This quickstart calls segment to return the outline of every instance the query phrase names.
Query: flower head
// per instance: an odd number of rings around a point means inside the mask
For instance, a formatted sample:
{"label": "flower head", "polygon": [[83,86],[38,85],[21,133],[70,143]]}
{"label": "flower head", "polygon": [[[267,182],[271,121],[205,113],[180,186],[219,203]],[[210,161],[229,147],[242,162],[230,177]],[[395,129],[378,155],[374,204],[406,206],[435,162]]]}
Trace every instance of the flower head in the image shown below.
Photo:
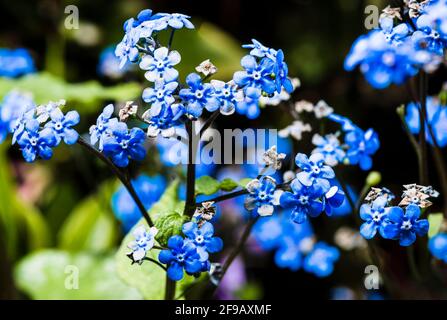
{"label": "flower head", "polygon": [[209,256],[208,253],[215,253],[221,251],[223,247],[223,242],[221,238],[214,236],[214,230],[213,225],[209,222],[204,222],[200,228],[197,223],[193,222],[188,222],[183,225],[182,230],[188,240],[192,241],[195,245],[202,261],[207,261]]}
{"label": "flower head", "polygon": [[175,135],[176,131],[176,127],[181,123],[181,119],[185,112],[185,107],[181,104],[173,104],[169,106],[165,104],[161,106],[161,109],[157,115],[151,116],[151,110],[146,111],[143,115],[143,119],[147,120],[149,125],[147,129],[147,136],[151,138],[157,137],[160,133],[164,137],[171,137]]}
{"label": "flower head", "polygon": [[13,49],[0,48],[0,76],[11,78],[14,78],[23,75],[35,72],[35,68],[33,60],[29,52],[25,49],[21,48],[12,50]]}
{"label": "flower head", "polygon": [[276,145],[274,145],[264,153],[263,158],[265,165],[271,167],[275,170],[280,170],[282,166],[282,161],[286,158],[286,154],[284,153],[279,153],[278,154]]}
{"label": "flower head", "polygon": [[438,192],[431,187],[422,186],[415,184],[411,184],[409,185],[404,185],[405,189],[403,193],[401,203],[400,201],[399,206],[407,206],[411,204],[417,205],[421,208],[426,208],[432,205],[432,202],[428,200],[433,195],[437,196]]}
{"label": "flower head", "polygon": [[216,80],[211,80],[211,84],[214,90],[213,96],[217,98],[219,102],[220,108],[220,113],[224,115],[230,115],[234,113],[236,109],[237,104],[244,100],[243,92],[237,88],[233,81],[228,82],[226,83],[222,81]]}
{"label": "flower head", "polygon": [[304,261],[304,270],[310,273],[312,273],[319,277],[325,277],[329,275],[333,272],[334,267],[334,263],[339,259],[340,255],[339,250],[335,247],[329,245],[323,242],[320,242],[315,245],[313,249],[306,257]]}
{"label": "flower head", "polygon": [[196,274],[202,270],[202,265],[199,253],[198,253],[196,245],[190,241],[185,241],[180,235],[175,235],[168,239],[168,249],[160,251],[159,256],[159,261],[164,264],[168,264],[167,275],[171,280],[178,281],[183,278],[183,269],[190,275]]}
{"label": "flower head", "polygon": [[337,135],[333,134],[329,134],[324,137],[318,134],[315,134],[312,139],[312,143],[317,147],[311,153],[321,153],[324,157],[324,162],[328,165],[332,167],[336,166],[338,163],[343,161],[345,156],[345,152],[342,148],[338,139]]}
{"label": "flower head", "polygon": [[309,158],[304,154],[300,153],[296,155],[295,161],[297,165],[302,171],[297,174],[297,178],[301,184],[307,187],[313,186],[317,189],[321,189],[323,193],[329,191],[330,185],[328,179],[331,179],[335,177],[335,173],[331,167],[325,164],[325,160],[324,155],[320,153],[316,153],[312,154]]}
{"label": "flower head", "polygon": [[279,199],[282,193],[282,190],[276,190],[276,183],[275,179],[269,176],[264,176],[259,179],[255,179],[251,181],[247,184],[246,188],[249,194],[246,198],[245,202],[245,206],[248,211],[256,210],[256,213],[261,216],[267,216],[272,215],[274,210],[274,206],[279,205]]}
{"label": "flower head", "polygon": [[129,159],[140,161],[144,159],[146,155],[146,151],[143,146],[146,136],[141,128],[133,128],[129,130],[124,122],[118,122],[111,127],[112,135],[108,136],[104,139],[103,152],[112,159],[113,163],[119,167],[126,167],[129,163]]}
{"label": "flower head", "polygon": [[89,130],[90,136],[90,143],[95,146],[99,141],[99,150],[102,151],[103,147],[104,139],[112,134],[111,127],[118,123],[118,118],[111,118],[114,111],[114,107],[113,104],[109,104],[104,108],[102,113],[98,117],[95,125],[92,125]]}
{"label": "flower head", "polygon": [[372,239],[376,234],[378,230],[382,236],[382,237],[386,238],[384,228],[389,224],[388,220],[388,216],[389,208],[385,208],[388,203],[388,197],[384,195],[377,198],[370,204],[363,204],[360,209],[360,216],[363,221],[365,221],[360,228],[360,234],[366,239]]}
{"label": "flower head", "polygon": [[186,81],[190,88],[180,90],[179,96],[186,102],[186,113],[194,118],[198,118],[202,113],[204,108],[209,111],[212,112],[218,109],[220,106],[219,100],[215,97],[214,93],[214,89],[212,85],[208,83],[202,83],[202,80],[199,75],[195,73],[192,73],[187,76]]}
{"label": "flower head", "polygon": [[428,247],[430,251],[434,257],[447,263],[447,234],[445,233],[441,233],[436,235],[430,239]]}
{"label": "flower head", "polygon": [[53,132],[56,139],[56,143],[59,144],[62,139],[67,145],[71,145],[75,143],[78,139],[79,135],[72,127],[78,124],[80,120],[79,112],[75,111],[69,111],[65,116],[59,108],[55,108],[50,114],[51,121],[45,124],[45,128],[50,128]]}
{"label": "flower head", "polygon": [[377,133],[373,129],[369,129],[365,132],[358,128],[355,130],[349,131],[345,136],[345,142],[348,149],[346,153],[346,156],[350,164],[354,165],[359,164],[360,168],[365,171],[371,169],[372,165],[372,160],[371,156],[379,149],[380,145]]}
{"label": "flower head", "polygon": [[173,67],[180,62],[181,58],[180,54],[176,51],[170,51],[165,47],[160,47],[154,51],[153,56],[149,55],[145,55],[141,60],[139,67],[143,70],[147,70],[145,76],[148,81],[154,82],[159,81],[166,82],[170,82],[175,81],[178,77],[178,71]]}
{"label": "flower head", "polygon": [[135,238],[135,240],[129,243],[128,247],[132,251],[127,255],[132,259],[133,263],[137,263],[141,264],[146,256],[147,252],[153,248],[155,240],[155,237],[158,232],[157,227],[151,227],[148,231],[145,226],[141,225],[133,230],[133,235]]}
{"label": "flower head", "polygon": [[281,130],[278,133],[279,136],[284,138],[289,136],[293,138],[298,141],[302,140],[302,136],[303,132],[310,132],[312,131],[312,127],[310,125],[299,120],[295,120],[292,124]]}
{"label": "flower head", "polygon": [[202,74],[205,76],[213,75],[213,74],[217,73],[218,69],[217,68],[210,60],[211,59],[207,59],[200,63],[195,69],[197,72]]}
{"label": "flower head", "polygon": [[130,116],[135,116],[138,110],[138,106],[133,104],[133,101],[127,101],[125,105],[119,110],[119,119],[122,123],[123,122],[127,121]]}
{"label": "flower head", "polygon": [[57,142],[56,138],[53,131],[49,128],[45,128],[40,130],[39,122],[35,119],[31,119],[26,122],[25,130],[18,140],[18,143],[21,149],[24,159],[28,162],[34,162],[38,156],[39,157],[45,160],[51,159],[53,153],[52,147],[56,146]]}
{"label": "flower head", "polygon": [[243,87],[246,92],[247,88],[257,88],[260,92],[263,91],[268,94],[272,94],[276,90],[276,86],[274,81],[272,78],[272,74],[274,71],[275,65],[274,61],[268,58],[263,58],[258,65],[256,58],[250,55],[242,57],[241,64],[245,71],[237,71],[234,75],[233,80],[238,86]]}
{"label": "flower head", "polygon": [[150,112],[152,116],[156,116],[160,113],[161,109],[164,105],[170,105],[174,103],[175,99],[173,96],[174,91],[178,88],[178,82],[170,82],[166,83],[161,81],[156,81],[154,87],[145,88],[142,95],[144,101],[151,104]]}
{"label": "flower head", "polygon": [[405,211],[399,207],[392,207],[389,209],[388,216],[390,223],[384,227],[384,233],[385,237],[390,239],[399,240],[399,244],[402,246],[408,246],[414,243],[416,239],[416,235],[423,236],[428,233],[429,225],[428,219],[419,219],[421,211],[417,205],[411,204],[407,206]]}
{"label": "flower head", "polygon": [[196,220],[199,228],[202,227],[205,222],[210,221],[213,219],[216,213],[216,206],[213,204],[215,203],[211,201],[209,202],[203,202],[201,207],[196,208],[193,218],[194,217]]}

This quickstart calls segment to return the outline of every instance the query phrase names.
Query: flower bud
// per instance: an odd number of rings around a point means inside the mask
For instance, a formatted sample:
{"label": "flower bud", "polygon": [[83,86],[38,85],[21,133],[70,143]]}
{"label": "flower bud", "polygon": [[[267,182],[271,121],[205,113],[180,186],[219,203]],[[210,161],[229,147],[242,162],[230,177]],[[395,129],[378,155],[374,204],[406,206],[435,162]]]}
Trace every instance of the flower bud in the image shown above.
{"label": "flower bud", "polygon": [[366,182],[368,186],[375,186],[379,184],[380,184],[381,180],[381,173],[377,171],[371,171],[367,177]]}

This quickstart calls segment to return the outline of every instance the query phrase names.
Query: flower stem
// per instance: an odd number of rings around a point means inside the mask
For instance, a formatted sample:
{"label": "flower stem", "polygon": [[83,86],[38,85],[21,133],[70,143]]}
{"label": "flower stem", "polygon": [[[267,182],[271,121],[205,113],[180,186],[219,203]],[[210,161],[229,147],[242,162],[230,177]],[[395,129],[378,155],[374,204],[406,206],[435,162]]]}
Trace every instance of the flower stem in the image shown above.
{"label": "flower stem", "polygon": [[195,172],[196,174],[195,159],[197,150],[197,146],[194,142],[193,131],[193,123],[190,119],[185,124],[186,130],[189,138],[188,141],[188,154],[187,175],[186,190],[187,190],[185,207],[184,211],[184,215],[191,217],[193,216],[195,209]]}
{"label": "flower stem", "polygon": [[236,246],[225,261],[224,266],[223,264],[221,276],[219,283],[216,287],[213,294],[215,293],[219,285],[221,280],[223,279],[225,275],[235,258],[239,255],[248,239],[253,227],[260,217],[260,216],[255,217],[257,218],[251,218],[247,224],[246,225],[243,233]]}
{"label": "flower stem", "polygon": [[165,300],[174,300],[176,289],[176,282],[170,279],[166,273],[166,277],[165,294]]}
{"label": "flower stem", "polygon": [[211,116],[204,124],[200,131],[200,132],[199,136],[202,137],[202,136],[205,132],[212,124],[217,118],[220,114],[220,110],[216,110]]}
{"label": "flower stem", "polygon": [[427,153],[426,130],[427,106],[426,107],[427,99],[427,74],[422,70],[419,77],[420,103],[420,111],[419,109],[420,117],[419,116],[420,124],[419,141],[420,149],[419,175],[420,185],[428,185],[428,172]]}
{"label": "flower stem", "polygon": [[80,137],[77,142],[80,145],[86,149],[101,160],[107,165],[123,184],[135,202],[145,220],[150,227],[154,225],[150,217],[130,181],[126,176],[119,168],[115,166],[111,160],[102,153],[92,146],[90,144]]}
{"label": "flower stem", "polygon": [[177,29],[172,28],[169,39],[168,44],[168,49],[170,52],[171,48],[173,42],[175,31]]}

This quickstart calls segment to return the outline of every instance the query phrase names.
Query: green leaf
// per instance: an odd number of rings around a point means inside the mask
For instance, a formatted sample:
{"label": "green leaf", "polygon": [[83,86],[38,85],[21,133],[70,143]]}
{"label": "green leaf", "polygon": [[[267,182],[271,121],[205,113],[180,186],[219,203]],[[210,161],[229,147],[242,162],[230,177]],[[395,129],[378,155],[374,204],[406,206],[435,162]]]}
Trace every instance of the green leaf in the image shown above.
{"label": "green leaf", "polygon": [[32,93],[36,103],[41,104],[62,99],[65,99],[69,105],[72,103],[82,104],[82,108],[77,104],[76,109],[82,113],[89,112],[95,112],[99,110],[97,103],[106,100],[118,100],[122,101],[135,99],[141,95],[141,88],[139,84],[135,83],[127,83],[118,85],[111,87],[104,87],[96,81],[89,81],[82,83],[71,84],[49,73],[41,72],[14,79],[4,78],[0,78],[0,96],[2,97],[13,89],[19,90]]}
{"label": "green leaf", "polygon": [[[120,277],[129,285],[138,289],[145,299],[156,300],[164,299],[166,272],[157,265],[149,261],[145,261],[142,265],[136,264],[132,265],[130,260],[127,255],[129,253],[128,244],[134,240],[133,232],[136,227],[140,225],[144,225],[148,227],[145,220],[141,219],[139,223],[133,227],[123,240],[115,258],[116,259],[117,271]],[[177,196],[178,180],[174,180],[157,203],[149,210],[149,214],[156,224],[168,223],[172,223],[171,218],[175,212],[180,218],[184,207],[184,202],[179,201]],[[186,275],[182,281],[177,282],[177,295],[185,289],[195,278]],[[158,256],[159,250],[153,249],[146,255],[153,259],[158,260]]]}
{"label": "green leaf", "polygon": [[165,247],[167,246],[167,242],[170,237],[174,235],[180,234],[182,229],[182,225],[188,220],[188,217],[185,217],[180,214],[176,212],[172,212],[163,216],[156,220],[155,225],[158,230],[156,237],[157,242],[161,245]]}
{"label": "green leaf", "polygon": [[443,220],[443,214],[441,213],[433,213],[428,216],[429,226],[429,228],[428,237],[431,238],[437,234],[439,233]]}
{"label": "green leaf", "polygon": [[254,179],[248,178],[243,178],[245,179],[241,179],[239,182],[239,185],[243,187],[244,188],[246,187],[249,182],[253,180]]}
{"label": "green leaf", "polygon": [[219,191],[220,185],[218,181],[211,177],[207,176],[202,176],[196,180],[195,190],[197,194],[210,195],[214,194]]}
{"label": "green leaf", "polygon": [[220,182],[220,189],[227,192],[233,191],[235,189],[239,186],[239,184],[233,180],[228,178],[226,178]]}
{"label": "green leaf", "polygon": [[[137,289],[128,286],[122,282],[116,273],[114,261],[112,255],[95,255],[84,253],[80,253],[76,254],[58,250],[42,250],[27,256],[19,262],[15,269],[15,281],[19,288],[33,299],[54,299],[63,300],[86,299],[99,299],[103,300],[114,299],[140,299],[142,298]],[[78,285],[76,290],[76,278],[78,278]]]}

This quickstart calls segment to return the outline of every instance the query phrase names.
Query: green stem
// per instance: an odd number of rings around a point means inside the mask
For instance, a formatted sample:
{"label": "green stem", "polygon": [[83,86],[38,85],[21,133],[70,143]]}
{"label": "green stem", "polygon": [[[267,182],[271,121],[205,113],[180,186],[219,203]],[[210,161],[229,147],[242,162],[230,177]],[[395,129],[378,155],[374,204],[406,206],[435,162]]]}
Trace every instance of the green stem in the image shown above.
{"label": "green stem", "polygon": [[88,143],[88,142],[81,138],[79,138],[77,143],[86,149],[101,160],[107,165],[123,184],[135,202],[145,220],[150,227],[154,225],[150,217],[130,181],[126,176],[119,168],[115,166],[111,160],[102,153]]}

